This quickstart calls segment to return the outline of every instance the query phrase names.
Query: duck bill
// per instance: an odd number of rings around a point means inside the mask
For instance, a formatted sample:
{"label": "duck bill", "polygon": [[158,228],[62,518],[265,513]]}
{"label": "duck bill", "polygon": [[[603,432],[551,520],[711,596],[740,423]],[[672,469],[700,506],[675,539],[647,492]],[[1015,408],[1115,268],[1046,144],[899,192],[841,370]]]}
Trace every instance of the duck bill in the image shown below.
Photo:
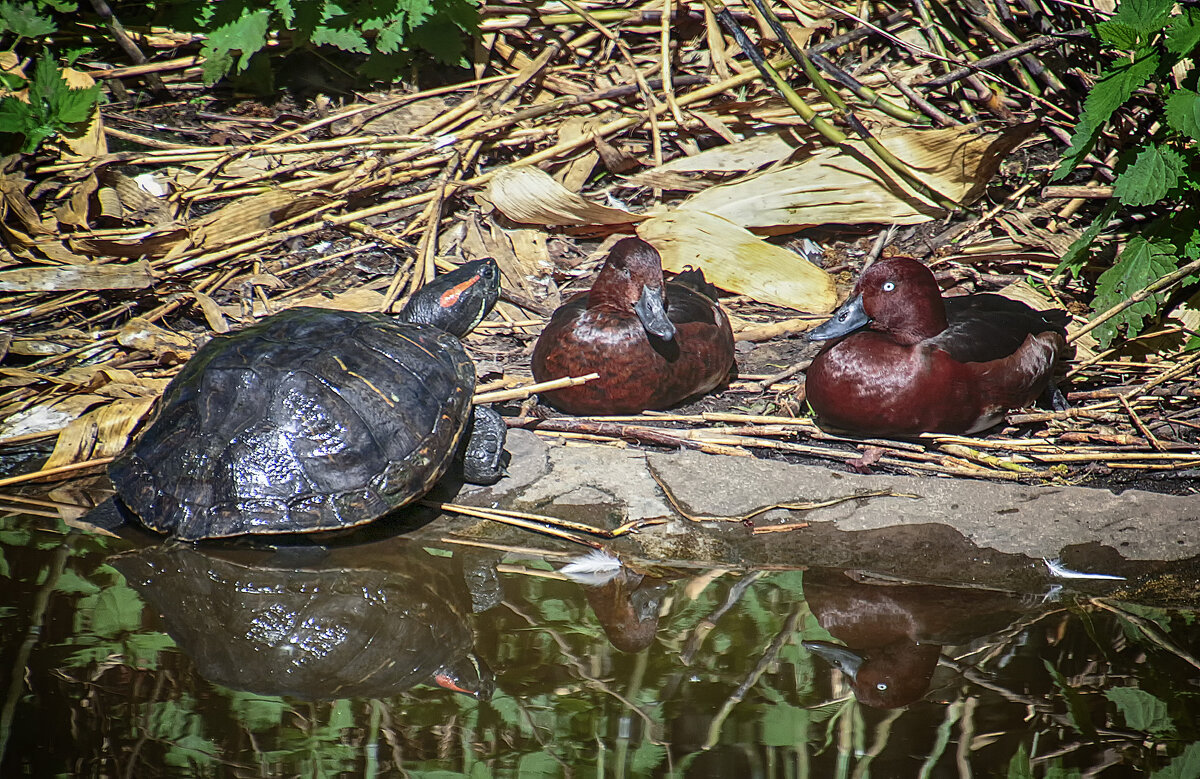
{"label": "duck bill", "polygon": [[837,668],[852,680],[856,679],[858,672],[864,661],[864,657],[845,646],[822,641],[803,641],[802,646],[809,651],[819,656],[831,665]]}
{"label": "duck bill", "polygon": [[663,295],[663,287],[656,287],[644,286],[638,301],[634,305],[634,309],[644,328],[647,332],[664,340],[670,340],[674,338],[676,331],[673,323],[669,320]]}
{"label": "duck bill", "polygon": [[871,321],[864,308],[862,295],[860,294],[847,301],[835,311],[828,321],[808,332],[807,337],[810,341],[829,340],[847,335],[867,325]]}

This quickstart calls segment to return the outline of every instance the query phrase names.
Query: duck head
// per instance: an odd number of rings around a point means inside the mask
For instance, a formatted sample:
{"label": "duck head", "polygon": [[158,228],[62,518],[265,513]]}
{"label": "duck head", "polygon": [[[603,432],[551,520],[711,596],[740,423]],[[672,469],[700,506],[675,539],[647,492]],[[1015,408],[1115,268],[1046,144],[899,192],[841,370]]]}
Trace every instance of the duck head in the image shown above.
{"label": "duck head", "polygon": [[653,246],[638,238],[626,238],[615,244],[589,295],[589,308],[605,310],[624,315],[632,311],[639,319],[647,333],[663,340],[672,340],[675,335],[675,328],[668,317],[664,295],[664,283],[660,256]]}
{"label": "duck head", "polygon": [[941,333],[947,326],[945,307],[940,290],[932,273],[925,265],[911,258],[898,257],[878,261],[869,267],[860,278],[850,299],[835,311],[829,320],[808,333],[808,339],[814,341],[840,338],[864,327],[886,334],[899,344],[913,345]]}

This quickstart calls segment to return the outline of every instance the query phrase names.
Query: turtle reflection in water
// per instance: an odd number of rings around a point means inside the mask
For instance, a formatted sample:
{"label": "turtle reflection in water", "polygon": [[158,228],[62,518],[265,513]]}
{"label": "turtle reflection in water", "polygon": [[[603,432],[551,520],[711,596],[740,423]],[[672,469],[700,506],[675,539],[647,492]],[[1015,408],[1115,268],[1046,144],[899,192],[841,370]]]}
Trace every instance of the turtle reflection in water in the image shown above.
{"label": "turtle reflection in water", "polygon": [[387,698],[426,682],[487,700],[494,690],[494,676],[474,654],[474,635],[468,621],[472,606],[461,579],[455,581],[451,560],[434,557],[418,548],[399,553],[391,551],[386,565],[374,561],[352,568],[348,550],[342,564],[332,555],[310,566],[281,567],[263,552],[227,550],[220,558],[190,546],[155,546],[110,561],[149,605],[163,616],[166,631],[192,659],[198,673],[213,683],[263,695],[284,695],[309,701],[358,697]]}
{"label": "turtle reflection in water", "polygon": [[476,380],[474,365],[459,340],[487,315],[497,299],[500,279],[497,265],[491,259],[472,262],[441,276],[415,294],[397,317],[309,308],[287,309],[233,335],[217,337],[200,349],[168,387],[151,426],[108,470],[122,505],[111,501],[89,519],[100,525],[119,525],[126,507],[152,530],[187,540],[342,529],[366,523],[425,494],[461,453],[463,480],[488,485],[502,477],[505,424],[493,410],[471,406]]}

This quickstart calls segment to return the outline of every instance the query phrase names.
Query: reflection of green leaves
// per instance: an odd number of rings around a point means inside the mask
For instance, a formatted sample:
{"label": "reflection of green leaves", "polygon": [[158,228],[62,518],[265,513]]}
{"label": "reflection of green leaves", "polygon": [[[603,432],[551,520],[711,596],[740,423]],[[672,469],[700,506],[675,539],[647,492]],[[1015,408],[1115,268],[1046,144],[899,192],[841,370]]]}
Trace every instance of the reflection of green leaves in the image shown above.
{"label": "reflection of green leaves", "polygon": [[630,773],[634,776],[647,776],[652,774],[654,770],[663,763],[667,754],[665,746],[654,743],[648,739],[644,739],[634,752],[632,757]]}
{"label": "reflection of green leaves", "polygon": [[1055,758],[1047,764],[1043,775],[1045,779],[1078,779],[1082,777],[1082,773],[1078,768],[1070,767],[1065,767],[1061,758]]}
{"label": "reflection of green leaves", "polygon": [[1007,773],[1007,779],[1033,779],[1034,776],[1027,746],[1023,741],[1019,746],[1018,750],[1009,761]]}
{"label": "reflection of green leaves", "polygon": [[169,745],[164,757],[164,762],[172,767],[200,769],[200,773],[207,774],[220,752],[212,741],[203,736],[203,719],[197,711],[196,702],[192,696],[185,694],[177,700],[156,701],[146,705],[146,729],[149,736]]}
{"label": "reflection of green leaves", "polygon": [[77,632],[88,632],[100,637],[114,638],[128,632],[138,631],[142,624],[142,601],[130,587],[107,587],[94,595],[81,599],[77,613]]}
{"label": "reflection of green leaves", "polygon": [[809,726],[812,718],[810,712],[806,709],[784,703],[764,708],[761,713],[762,743],[767,746],[776,747],[791,747],[806,740]]}
{"label": "reflection of green leaves", "polygon": [[277,696],[265,696],[246,692],[229,690],[231,708],[239,722],[250,732],[261,732],[279,726],[287,706],[283,699]]}
{"label": "reflection of green leaves", "polygon": [[1071,721],[1078,732],[1086,736],[1091,736],[1095,734],[1095,727],[1092,722],[1088,707],[1084,698],[1075,688],[1070,685],[1064,675],[1047,660],[1042,661],[1067,702]]}
{"label": "reflection of green leaves", "polygon": [[1174,759],[1165,767],[1152,773],[1150,779],[1193,779],[1200,776],[1200,741],[1187,746],[1183,753]]}
{"label": "reflection of green leaves", "polygon": [[517,776],[533,779],[540,777],[559,777],[562,772],[562,765],[547,752],[541,751],[522,755],[518,763]]}
{"label": "reflection of green leaves", "polygon": [[1121,687],[1105,690],[1105,696],[1115,704],[1130,728],[1157,736],[1166,736],[1175,733],[1175,726],[1169,717],[1167,704],[1152,694],[1133,687]]}
{"label": "reflection of green leaves", "polygon": [[58,592],[66,594],[82,594],[89,595],[98,593],[100,589],[97,585],[82,577],[72,569],[68,568],[63,571],[58,580],[55,588]]}
{"label": "reflection of green leaves", "polygon": [[538,604],[540,612],[546,621],[560,623],[558,622],[567,623],[572,621],[572,614],[565,602],[560,599],[546,599]]}

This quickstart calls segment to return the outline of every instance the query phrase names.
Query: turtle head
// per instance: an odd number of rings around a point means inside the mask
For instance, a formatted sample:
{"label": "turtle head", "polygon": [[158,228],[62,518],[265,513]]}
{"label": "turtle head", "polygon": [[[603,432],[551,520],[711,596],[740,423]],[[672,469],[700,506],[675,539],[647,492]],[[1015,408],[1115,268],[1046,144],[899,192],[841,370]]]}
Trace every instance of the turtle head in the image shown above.
{"label": "turtle head", "polygon": [[463,264],[454,271],[439,276],[412,295],[399,314],[399,318],[412,324],[429,324],[459,337],[466,335],[490,312],[498,298],[500,285],[500,271],[495,261],[489,258]]}

